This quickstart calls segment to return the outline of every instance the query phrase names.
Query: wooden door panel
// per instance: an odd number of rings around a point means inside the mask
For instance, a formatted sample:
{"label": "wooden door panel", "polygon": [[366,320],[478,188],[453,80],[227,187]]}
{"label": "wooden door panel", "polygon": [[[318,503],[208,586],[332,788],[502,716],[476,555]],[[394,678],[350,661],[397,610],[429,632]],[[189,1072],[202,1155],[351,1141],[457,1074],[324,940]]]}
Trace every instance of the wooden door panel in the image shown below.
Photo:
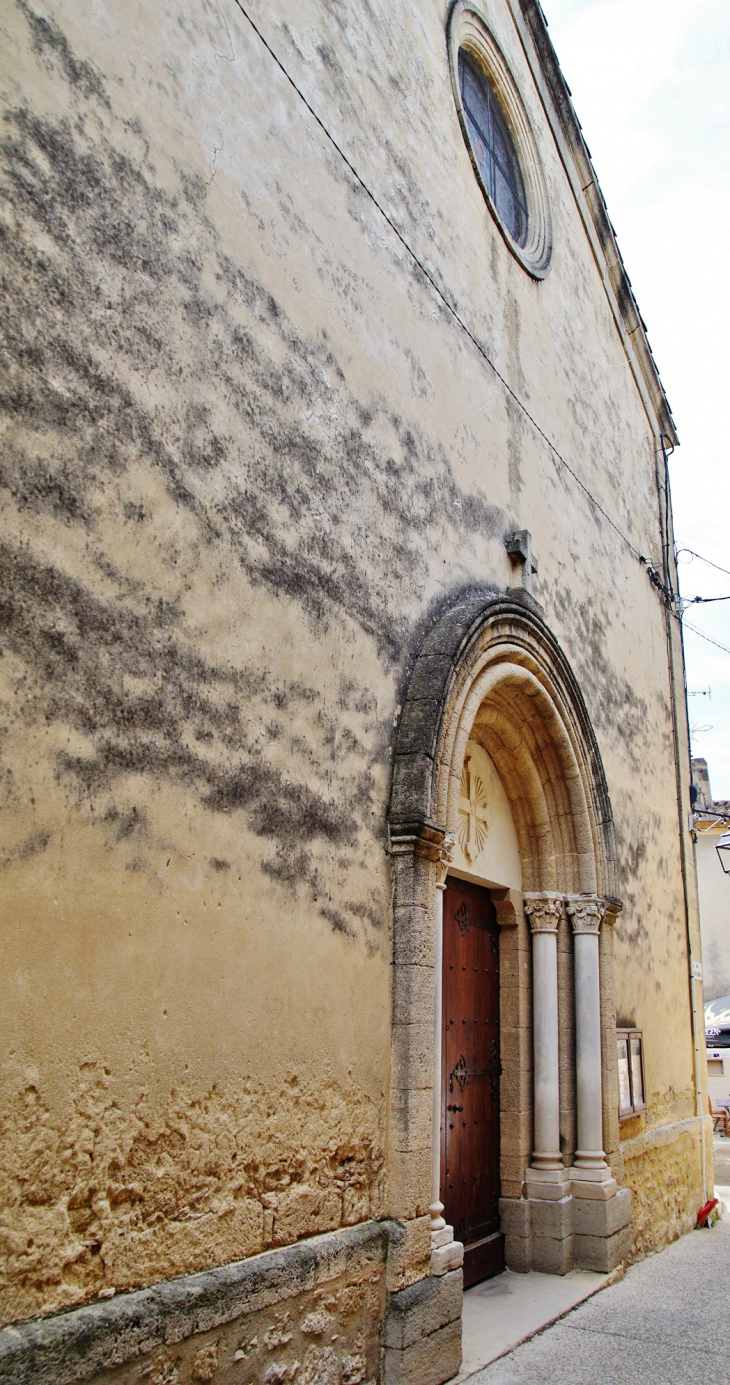
{"label": "wooden door panel", "polygon": [[443,1043],[441,1199],[445,1207],[445,1218],[465,1247],[465,1286],[503,1269],[503,1237],[499,1231],[499,1075],[499,932],[494,908],[487,889],[449,877],[444,899],[443,991]]}

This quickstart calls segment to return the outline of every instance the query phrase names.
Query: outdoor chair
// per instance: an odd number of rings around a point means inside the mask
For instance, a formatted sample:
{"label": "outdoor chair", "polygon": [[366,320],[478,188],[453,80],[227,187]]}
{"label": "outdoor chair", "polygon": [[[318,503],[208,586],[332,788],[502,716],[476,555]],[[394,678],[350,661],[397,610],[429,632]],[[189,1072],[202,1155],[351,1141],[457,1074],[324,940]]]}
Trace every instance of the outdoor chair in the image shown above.
{"label": "outdoor chair", "polygon": [[730,1138],[730,1123],[727,1110],[723,1108],[714,1108],[711,1097],[708,1097],[709,1112],[713,1120],[713,1131],[717,1131],[720,1127],[724,1128],[724,1132],[726,1137]]}

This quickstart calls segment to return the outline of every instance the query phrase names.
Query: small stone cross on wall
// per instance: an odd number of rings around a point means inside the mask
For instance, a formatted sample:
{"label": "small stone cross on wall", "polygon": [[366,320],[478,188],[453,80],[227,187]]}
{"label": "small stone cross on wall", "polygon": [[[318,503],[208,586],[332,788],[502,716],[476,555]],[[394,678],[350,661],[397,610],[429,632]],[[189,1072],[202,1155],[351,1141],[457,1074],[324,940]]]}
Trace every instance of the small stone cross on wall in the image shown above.
{"label": "small stone cross on wall", "polygon": [[488,824],[486,812],[487,798],[481,778],[471,768],[471,756],[466,755],[463,767],[458,810],[459,818],[458,838],[463,852],[470,862],[476,859],[486,843],[488,831]]}
{"label": "small stone cross on wall", "polygon": [[538,560],[532,549],[532,538],[529,530],[521,530],[509,535],[505,540],[505,548],[513,563],[521,565],[522,587],[532,595],[532,578],[538,571]]}

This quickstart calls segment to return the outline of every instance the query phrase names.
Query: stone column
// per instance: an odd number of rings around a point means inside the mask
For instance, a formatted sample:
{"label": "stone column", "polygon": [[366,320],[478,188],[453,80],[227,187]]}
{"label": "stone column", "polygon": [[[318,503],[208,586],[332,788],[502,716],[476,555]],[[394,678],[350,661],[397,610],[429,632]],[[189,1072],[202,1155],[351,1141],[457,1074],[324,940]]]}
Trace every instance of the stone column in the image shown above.
{"label": "stone column", "polygon": [[435,925],[434,1045],[432,1131],[432,1199],[429,1209],[431,1221],[431,1275],[440,1275],[460,1268],[463,1263],[464,1245],[454,1240],[453,1228],[447,1225],[443,1216],[444,1207],[440,1200],[442,1062],[443,953],[443,904],[448,866],[452,862],[455,834],[447,834],[440,849],[437,866]]}
{"label": "stone column", "polygon": [[442,1042],[443,968],[443,903],[448,865],[453,858],[453,851],[448,840],[442,848],[437,866],[435,921],[434,1036],[432,1142],[432,1200],[430,1208],[432,1238],[434,1233],[442,1232],[446,1226],[443,1216],[444,1207],[440,1200],[441,1124]]}
{"label": "stone column", "polygon": [[533,1156],[527,1175],[528,1182],[563,1183],[565,1172],[560,1152],[557,940],[558,923],[562,906],[561,897],[551,894],[525,894],[524,904],[532,936],[534,1118]]}
{"label": "stone column", "polygon": [[[619,901],[584,895],[566,898],[566,907],[572,923],[574,938],[577,1118],[578,1139],[574,1165],[570,1170],[573,1200],[574,1255],[577,1266],[605,1273],[613,1270],[629,1255],[631,1244],[631,1192],[626,1188],[619,1190],[603,1151],[603,1098],[602,1027],[606,1027],[606,1014],[602,1012],[602,982],[599,960],[601,926],[605,916],[613,921],[620,907]],[[615,1041],[612,1053],[606,1056],[615,1086]],[[603,995],[603,1010],[614,1005],[614,997]]]}
{"label": "stone column", "polygon": [[609,897],[604,900],[606,907],[599,937],[599,953],[601,1004],[603,1103],[603,1144],[606,1154],[606,1160],[619,1183],[623,1182],[624,1169],[619,1136],[619,1116],[618,1071],[616,1059],[616,992],[614,946],[614,926],[622,908],[621,900]]}
{"label": "stone column", "polygon": [[572,1177],[601,1182],[611,1177],[603,1148],[603,1123],[600,980],[599,971],[599,935],[605,909],[604,901],[594,896],[566,898],[566,907],[572,922],[574,941],[576,1051],[577,1143]]}
{"label": "stone column", "polygon": [[532,1161],[525,1175],[527,1198],[525,1206],[529,1220],[530,1242],[529,1259],[531,1268],[542,1272],[566,1274],[574,1268],[571,1183],[560,1153],[560,1092],[557,934],[563,906],[562,897],[552,894],[528,894],[523,898],[532,936],[534,1129]]}

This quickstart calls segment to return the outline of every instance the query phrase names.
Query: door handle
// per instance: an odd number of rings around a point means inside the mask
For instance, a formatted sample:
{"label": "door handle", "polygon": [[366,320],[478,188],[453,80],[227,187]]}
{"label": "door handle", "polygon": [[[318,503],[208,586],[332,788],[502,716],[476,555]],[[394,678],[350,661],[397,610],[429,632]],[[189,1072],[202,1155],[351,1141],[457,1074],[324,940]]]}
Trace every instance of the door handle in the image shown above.
{"label": "door handle", "polygon": [[462,1112],[465,1107],[458,1105],[447,1105],[447,1111],[454,1112]]}

